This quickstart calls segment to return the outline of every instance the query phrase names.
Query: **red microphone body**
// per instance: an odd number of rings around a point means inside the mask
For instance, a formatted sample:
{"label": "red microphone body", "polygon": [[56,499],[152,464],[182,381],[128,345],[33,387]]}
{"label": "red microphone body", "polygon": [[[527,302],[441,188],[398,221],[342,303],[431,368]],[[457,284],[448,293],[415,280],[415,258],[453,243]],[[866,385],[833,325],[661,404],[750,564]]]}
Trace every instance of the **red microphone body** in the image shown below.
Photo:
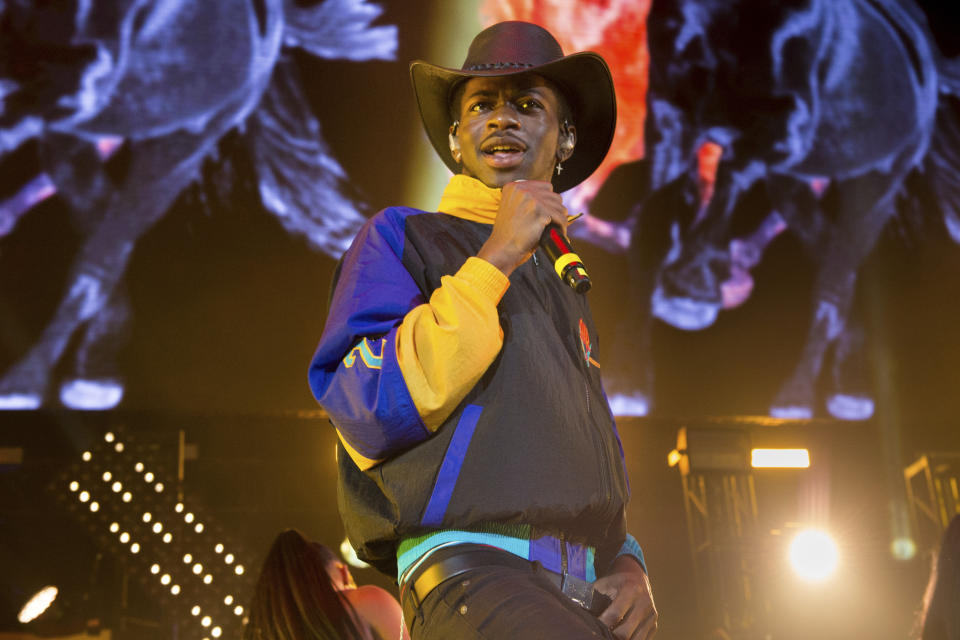
{"label": "red microphone body", "polygon": [[540,239],[540,246],[552,262],[559,277],[566,282],[578,293],[582,294],[588,292],[592,285],[591,280],[581,259],[572,249],[563,232],[562,228],[554,222],[545,227]]}

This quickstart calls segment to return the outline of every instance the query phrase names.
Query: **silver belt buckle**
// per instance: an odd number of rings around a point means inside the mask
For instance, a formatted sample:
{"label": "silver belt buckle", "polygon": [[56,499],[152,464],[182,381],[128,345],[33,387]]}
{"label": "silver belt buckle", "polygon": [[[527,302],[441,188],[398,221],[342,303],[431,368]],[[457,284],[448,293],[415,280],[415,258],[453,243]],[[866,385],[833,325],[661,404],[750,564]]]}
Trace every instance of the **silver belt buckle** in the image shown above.
{"label": "silver belt buckle", "polygon": [[591,582],[578,578],[567,573],[561,575],[561,590],[564,594],[583,608],[589,611],[593,612],[594,608],[598,603],[594,601],[604,599],[608,602],[602,606],[604,609],[609,602],[609,598],[596,598],[594,597],[604,595],[596,593]]}

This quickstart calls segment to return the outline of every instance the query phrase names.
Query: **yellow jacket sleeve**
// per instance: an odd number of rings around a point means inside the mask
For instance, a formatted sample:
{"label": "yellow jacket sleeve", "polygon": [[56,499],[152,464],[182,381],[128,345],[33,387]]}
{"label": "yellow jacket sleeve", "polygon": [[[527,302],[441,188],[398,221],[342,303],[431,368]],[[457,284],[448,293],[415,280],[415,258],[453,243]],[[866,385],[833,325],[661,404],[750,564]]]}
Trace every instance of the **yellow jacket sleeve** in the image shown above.
{"label": "yellow jacket sleeve", "polygon": [[467,393],[479,380],[501,350],[504,334],[499,323],[497,305],[509,286],[509,279],[497,268],[480,258],[470,257],[455,275],[443,277],[427,303],[419,305],[406,314],[398,330],[396,344],[398,364],[412,399],[426,427],[434,432],[452,412]]}

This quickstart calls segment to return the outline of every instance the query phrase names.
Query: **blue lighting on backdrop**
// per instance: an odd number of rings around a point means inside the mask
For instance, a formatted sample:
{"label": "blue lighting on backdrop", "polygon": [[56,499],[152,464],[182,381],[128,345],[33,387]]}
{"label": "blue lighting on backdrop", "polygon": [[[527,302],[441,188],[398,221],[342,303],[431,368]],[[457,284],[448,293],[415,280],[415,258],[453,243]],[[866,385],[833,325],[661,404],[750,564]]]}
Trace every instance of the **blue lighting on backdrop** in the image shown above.
{"label": "blue lighting on backdrop", "polygon": [[[217,160],[217,144],[229,133],[240,132],[249,148],[264,210],[274,214],[288,233],[305,237],[311,247],[338,258],[365,219],[366,206],[347,194],[348,177],[323,140],[321,124],[309,109],[301,79],[289,59],[291,47],[315,57],[356,61],[395,58],[398,32],[394,26],[370,26],[382,10],[364,0],[331,0],[303,7],[281,0],[219,0],[215,3],[174,0],[81,1],[59,26],[81,64],[66,67],[58,77],[22,84],[11,78],[0,79],[0,159],[30,141],[40,145],[48,166],[0,204],[0,236],[13,233],[19,220],[56,193],[87,220],[84,242],[71,268],[66,293],[38,341],[0,378],[0,409],[29,409],[41,406],[54,369],[75,333],[80,333],[74,371],[60,384],[60,403],[78,409],[107,409],[119,404],[125,383],[115,360],[129,315],[124,276],[134,244],[164,215],[184,189],[200,179],[203,162]],[[25,4],[0,2],[0,14],[15,26],[44,21],[43,8]],[[110,174],[112,161],[123,165],[119,178]],[[35,94],[45,81],[56,95]]]}

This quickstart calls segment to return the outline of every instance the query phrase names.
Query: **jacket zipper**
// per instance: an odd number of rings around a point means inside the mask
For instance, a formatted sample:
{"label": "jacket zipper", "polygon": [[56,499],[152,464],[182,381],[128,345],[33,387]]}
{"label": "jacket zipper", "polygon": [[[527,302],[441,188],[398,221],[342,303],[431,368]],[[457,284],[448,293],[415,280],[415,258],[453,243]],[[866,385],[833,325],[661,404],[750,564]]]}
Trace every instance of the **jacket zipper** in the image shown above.
{"label": "jacket zipper", "polygon": [[561,558],[561,590],[563,590],[568,572],[568,557],[566,541],[562,532],[560,532],[558,539],[560,544]]}
{"label": "jacket zipper", "polygon": [[585,354],[580,366],[584,381],[586,405],[594,433],[594,439],[601,460],[603,464],[601,468],[600,477],[601,490],[609,503],[612,498],[612,492],[607,480],[607,476],[610,466],[610,462],[607,450],[605,438],[601,428],[597,427],[595,422],[592,418],[592,409],[590,389],[590,365]]}

